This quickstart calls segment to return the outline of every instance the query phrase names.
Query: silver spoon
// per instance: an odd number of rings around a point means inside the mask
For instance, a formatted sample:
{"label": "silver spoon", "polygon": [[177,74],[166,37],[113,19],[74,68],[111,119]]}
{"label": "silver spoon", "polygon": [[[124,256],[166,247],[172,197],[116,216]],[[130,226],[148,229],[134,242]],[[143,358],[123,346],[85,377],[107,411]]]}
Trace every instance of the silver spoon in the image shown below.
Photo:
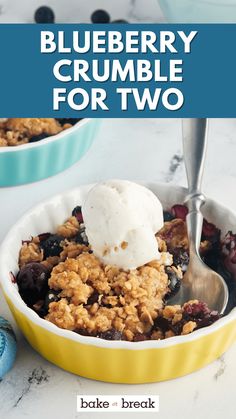
{"label": "silver spoon", "polygon": [[169,299],[168,304],[182,304],[187,301],[197,299],[206,303],[210,309],[215,310],[222,314],[224,312],[228,299],[228,288],[223,278],[218,274],[207,266],[201,259],[199,252],[201,238],[203,219],[201,208],[205,202],[205,198],[201,191],[203,172],[206,154],[207,136],[207,119],[184,119],[182,127],[183,129],[183,143],[184,159],[188,182],[188,194],[185,202],[188,208],[189,212],[186,219],[189,244],[189,248],[190,258],[187,270],[183,278],[179,292],[174,297]]}

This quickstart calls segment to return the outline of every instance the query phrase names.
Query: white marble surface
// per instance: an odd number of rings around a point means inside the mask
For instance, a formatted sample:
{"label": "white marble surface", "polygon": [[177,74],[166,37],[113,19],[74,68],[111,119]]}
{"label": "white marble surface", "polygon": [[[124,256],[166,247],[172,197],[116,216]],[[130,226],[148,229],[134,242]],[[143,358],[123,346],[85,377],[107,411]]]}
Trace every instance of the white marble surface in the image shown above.
{"label": "white marble surface", "polygon": [[121,0],[117,1],[113,0],[51,0],[44,1],[40,0],[24,0],[20,1],[14,0],[0,0],[0,22],[5,23],[32,23],[34,14],[36,8],[45,4],[51,7],[55,13],[57,23],[85,23],[89,22],[91,14],[95,9],[106,9],[110,14],[112,20],[117,19],[124,18],[131,22],[147,23],[163,21],[163,17],[157,0]]}
{"label": "white marble surface", "polygon": [[[88,380],[65,372],[41,358],[26,342],[15,325],[18,341],[18,354],[14,367],[0,384],[0,418],[21,419],[25,418],[46,419],[53,417],[58,419],[91,418],[103,419],[104,414],[76,414],[76,394],[160,394],[160,412],[157,417],[164,419],[173,417],[177,419],[199,419],[199,416],[210,419],[235,418],[235,394],[236,344],[221,358],[202,370],[188,376],[172,381],[154,384],[140,385],[115,385]],[[104,121],[96,140],[88,154],[76,165],[62,174],[36,184],[0,190],[0,241],[12,224],[30,207],[54,194],[83,183],[95,182],[107,178],[126,178],[132,180],[163,181],[178,184],[185,184],[185,176],[182,158],[180,120],[143,120],[108,120]],[[235,185],[236,181],[236,166],[235,162],[236,150],[236,120],[212,120],[210,126],[210,140],[204,186],[207,193],[236,209]],[[156,0],[121,0],[117,1],[97,0],[52,0],[44,2],[54,8],[58,22],[87,22],[93,9],[104,7],[111,13],[113,19],[125,18],[132,22],[157,22],[163,20]],[[28,1],[0,0],[0,22],[32,22],[35,8],[43,2],[36,0]],[[0,314],[13,321],[6,304],[0,295]],[[139,413],[136,417],[147,418],[149,414]],[[123,418],[135,417],[123,414]],[[118,418],[120,414],[113,414]]]}

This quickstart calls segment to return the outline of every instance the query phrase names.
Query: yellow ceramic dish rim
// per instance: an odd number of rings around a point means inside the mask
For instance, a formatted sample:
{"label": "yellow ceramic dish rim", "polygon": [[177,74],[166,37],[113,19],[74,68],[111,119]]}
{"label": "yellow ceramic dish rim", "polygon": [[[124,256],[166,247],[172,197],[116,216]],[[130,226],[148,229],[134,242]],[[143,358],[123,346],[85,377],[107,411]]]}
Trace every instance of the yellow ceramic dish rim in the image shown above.
{"label": "yellow ceramic dish rim", "polygon": [[[20,296],[17,289],[11,280],[9,271],[4,264],[5,257],[8,252],[8,244],[14,237],[15,233],[19,228],[31,216],[39,213],[44,207],[54,203],[59,200],[65,200],[68,195],[75,194],[80,190],[88,191],[93,185],[84,185],[74,189],[70,190],[62,194],[57,195],[48,200],[44,201],[27,212],[18,221],[11,229],[0,246],[0,281],[5,297],[26,317],[33,323],[54,334],[82,344],[104,348],[138,350],[165,348],[176,345],[194,341],[204,336],[215,332],[236,319],[236,307],[232,309],[230,313],[220,319],[212,325],[198,330],[188,335],[171,337],[167,339],[157,341],[153,340],[139,342],[117,341],[109,341],[94,337],[89,337],[80,335],[72,331],[61,329],[48,321],[41,318],[31,309],[26,305]],[[141,182],[151,189],[152,184],[156,187],[166,188],[170,190],[176,189],[180,195],[185,195],[186,191],[184,188],[160,183],[153,183]],[[208,205],[218,206],[219,210],[230,214],[233,218],[236,226],[236,213],[226,208],[215,201],[208,199]]]}

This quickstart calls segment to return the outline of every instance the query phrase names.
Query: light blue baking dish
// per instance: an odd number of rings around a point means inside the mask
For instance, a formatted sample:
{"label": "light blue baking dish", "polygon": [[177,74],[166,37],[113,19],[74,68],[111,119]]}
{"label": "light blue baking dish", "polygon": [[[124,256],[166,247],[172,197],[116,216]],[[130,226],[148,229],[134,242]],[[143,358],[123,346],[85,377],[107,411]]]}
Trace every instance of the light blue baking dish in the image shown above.
{"label": "light blue baking dish", "polygon": [[37,142],[14,147],[0,147],[0,187],[14,186],[38,181],[54,175],[68,168],[78,161],[87,151],[91,145],[98,130],[100,119],[83,119],[72,127],[60,133]]}
{"label": "light blue baking dish", "polygon": [[168,22],[173,23],[236,23],[236,0],[159,0],[160,5],[165,16]]}

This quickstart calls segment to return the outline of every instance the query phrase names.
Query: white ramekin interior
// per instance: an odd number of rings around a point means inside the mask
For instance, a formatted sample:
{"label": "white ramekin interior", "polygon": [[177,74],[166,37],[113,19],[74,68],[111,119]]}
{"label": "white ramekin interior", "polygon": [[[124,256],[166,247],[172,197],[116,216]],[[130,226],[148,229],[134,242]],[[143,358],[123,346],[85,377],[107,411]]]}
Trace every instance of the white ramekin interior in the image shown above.
{"label": "white ramekin interior", "polygon": [[[36,206],[26,213],[11,229],[4,240],[0,248],[0,278],[2,287],[5,294],[12,302],[14,306],[28,318],[37,325],[53,333],[84,344],[110,348],[124,348],[132,350],[139,349],[163,348],[197,339],[202,336],[212,333],[232,321],[236,319],[236,308],[212,325],[198,330],[186,336],[179,336],[157,341],[130,342],[124,341],[109,341],[94,337],[83,336],[71,331],[61,329],[55,325],[41,318],[31,309],[25,304],[18,292],[17,285],[12,282],[11,277],[11,271],[15,276],[18,271],[18,256],[22,241],[40,233],[55,231],[57,226],[65,220],[70,215],[73,208],[77,205],[83,205],[84,199],[92,185],[85,185],[56,196]],[[223,236],[229,230],[236,230],[236,214],[216,202],[212,200],[208,199],[203,211],[204,215],[210,221],[214,222],[222,231]],[[178,187],[172,185],[157,183],[142,183],[157,194],[165,209],[169,208],[174,204],[183,202],[186,192],[184,188]]]}

